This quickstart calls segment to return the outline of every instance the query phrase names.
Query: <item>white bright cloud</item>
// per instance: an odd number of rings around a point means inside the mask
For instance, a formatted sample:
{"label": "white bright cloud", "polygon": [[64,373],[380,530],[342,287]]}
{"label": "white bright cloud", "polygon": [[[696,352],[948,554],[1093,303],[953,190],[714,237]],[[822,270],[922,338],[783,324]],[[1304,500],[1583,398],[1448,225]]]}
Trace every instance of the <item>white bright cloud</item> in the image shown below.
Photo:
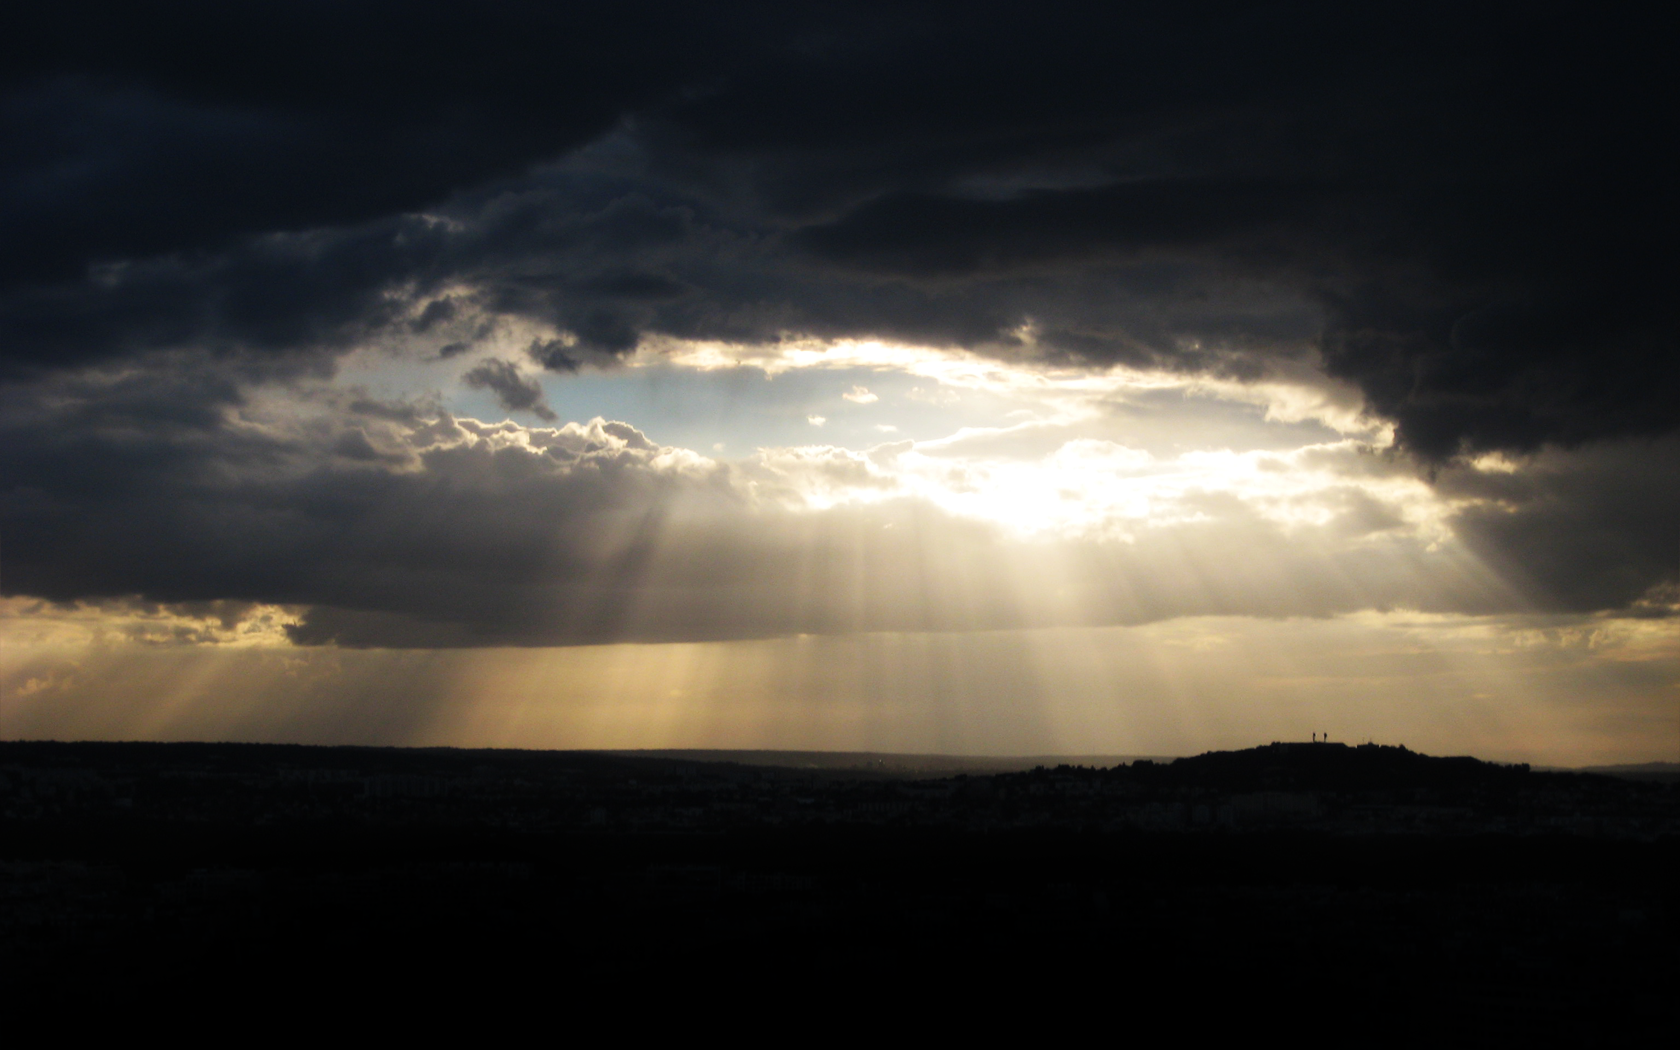
{"label": "white bright cloud", "polygon": [[[1363,435],[1369,443],[1390,444],[1391,427],[1364,415],[1362,400],[1354,386],[1331,379],[1307,364],[1280,364],[1259,381],[1243,382],[1115,366],[1104,371],[1028,360],[1012,361],[964,350],[888,344],[876,341],[791,340],[768,347],[653,340],[629,360],[631,367],[674,366],[701,371],[752,368],[772,377],[800,370],[870,370],[885,374],[896,373],[935,381],[935,387],[913,389],[909,397],[931,403],[950,403],[965,391],[1037,403],[1041,418],[1069,421],[1102,414],[1107,405],[1126,402],[1142,394],[1176,391],[1188,396],[1234,401],[1264,407],[1267,419],[1284,423],[1314,421],[1344,434]],[[863,403],[876,397],[859,384],[842,397]]]}

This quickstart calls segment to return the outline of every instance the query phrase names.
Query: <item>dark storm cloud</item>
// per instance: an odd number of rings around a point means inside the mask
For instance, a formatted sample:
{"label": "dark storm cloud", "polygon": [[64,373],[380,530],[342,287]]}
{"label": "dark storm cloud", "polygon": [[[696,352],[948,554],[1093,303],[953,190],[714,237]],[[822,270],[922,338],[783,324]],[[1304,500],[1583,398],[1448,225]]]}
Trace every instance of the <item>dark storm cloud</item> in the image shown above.
{"label": "dark storm cloud", "polygon": [[[1546,608],[1628,608],[1673,572],[1659,548],[1673,510],[1639,495],[1662,485],[1680,412],[1671,112],[1665,27],[1587,5],[1090,4],[339,4],[52,4],[9,14],[0,30],[0,498],[7,540],[7,588],[58,598],[136,594],[167,601],[236,599],[315,605],[303,637],[378,639],[421,628],[462,641],[539,637],[524,625],[562,580],[643,574],[669,501],[710,488],[622,462],[654,453],[619,433],[623,448],[529,453],[439,452],[421,463],[405,433],[439,414],[362,399],[305,428],[264,433],[235,423],[256,388],[331,374],[337,355],[368,342],[453,358],[520,323],[531,362],[560,372],[611,364],[655,336],[767,343],[788,336],[877,337],[1102,366],[1114,362],[1251,379],[1309,355],[1352,383],[1448,487],[1491,484],[1449,464],[1461,452],[1581,447],[1580,459],[1537,459],[1504,504],[1469,504],[1455,524],[1471,547]],[[677,588],[637,630],[660,638],[896,622],[796,609],[785,593]],[[1498,607],[1486,594],[1313,597],[1273,607],[1249,599],[1155,600],[1146,580],[1110,621],[1191,611],[1328,612],[1389,600],[1467,610]],[[557,638],[608,637],[630,630],[607,597],[636,590],[577,583]],[[699,539],[676,561],[801,571],[792,539],[778,557]],[[466,373],[510,409],[544,409],[533,382],[503,359]],[[956,597],[924,626],[1020,622],[1000,606],[964,620]],[[1382,509],[1349,504],[1349,521],[1376,529]]]}
{"label": "dark storm cloud", "polygon": [[[1037,352],[1254,375],[1281,346],[1316,336],[1331,373],[1353,380],[1423,456],[1667,432],[1676,422],[1672,122],[1662,105],[1665,33],[1634,18],[1586,6],[1243,4],[1001,6],[854,3],[821,6],[257,4],[53,5],[16,15],[3,38],[0,350],[14,369],[75,363],[164,345],[326,351],[400,323],[424,328],[435,315],[389,317],[403,299],[452,282],[478,286],[484,311],[541,317],[576,341],[534,355],[560,369],[630,351],[649,333],[758,341],[785,334],[874,335],[1009,350],[1024,322],[1037,323]],[[617,176],[592,185],[521,174],[618,128],[620,147],[587,162]],[[443,209],[468,227],[445,236],[399,214]],[[1258,285],[1286,308],[1264,317],[1230,304]],[[314,248],[272,241],[310,229]]]}
{"label": "dark storm cloud", "polygon": [[1464,544],[1533,599],[1548,606],[1575,611],[1647,606],[1667,591],[1669,607],[1680,566],[1680,488],[1672,482],[1680,468],[1680,440],[1673,438],[1604,446],[1571,455],[1546,454],[1520,472],[1490,475],[1453,470],[1439,480],[1441,492],[1475,501],[1457,515],[1453,528]]}
{"label": "dark storm cloud", "polygon": [[0,229],[9,246],[0,275],[13,281],[75,277],[88,262],[220,246],[241,235],[362,221],[427,205],[460,187],[512,173],[603,133],[628,109],[666,98],[673,89],[732,57],[743,19],[775,37],[769,18],[747,5],[719,11],[668,3],[557,4],[493,2],[470,5],[333,2],[223,4],[191,0],[140,5],[72,2],[23,6],[7,16],[0,57],[7,97],[0,115],[6,143]]}
{"label": "dark storm cloud", "polygon": [[1043,261],[1072,262],[1103,253],[1195,246],[1230,238],[1261,224],[1282,222],[1314,198],[1313,188],[1243,182],[1220,185],[1191,179],[1123,184],[1093,189],[1027,191],[1009,200],[977,200],[918,194],[893,195],[872,201],[837,222],[804,230],[798,240],[818,253],[880,271],[913,275],[963,275],[981,271],[1026,268]]}

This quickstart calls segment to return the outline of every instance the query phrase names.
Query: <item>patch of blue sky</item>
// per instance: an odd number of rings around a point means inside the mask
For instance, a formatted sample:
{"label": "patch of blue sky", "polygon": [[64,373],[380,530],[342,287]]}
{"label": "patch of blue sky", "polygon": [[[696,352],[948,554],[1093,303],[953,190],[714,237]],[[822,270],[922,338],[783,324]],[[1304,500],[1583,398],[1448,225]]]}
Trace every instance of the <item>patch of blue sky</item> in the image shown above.
{"label": "patch of blue sky", "polygon": [[[794,368],[771,375],[752,365],[706,371],[678,365],[656,365],[535,376],[559,420],[585,422],[597,416],[632,423],[656,442],[728,458],[750,457],[757,448],[831,444],[858,452],[891,440],[941,440],[975,428],[999,430],[1037,421],[1030,430],[998,435],[994,456],[1036,458],[1075,438],[1095,438],[1169,457],[1192,450],[1280,451],[1339,440],[1344,437],[1315,419],[1288,423],[1268,418],[1264,405],[1190,392],[1178,387],[1125,389],[1106,396],[1096,391],[1069,419],[1070,399],[1026,386],[1017,389],[943,385],[933,377],[890,368]],[[451,412],[490,421],[508,418],[529,426],[544,423],[532,411],[507,412],[490,391],[470,389],[459,381],[463,362],[395,363],[385,358],[351,364],[340,377],[378,396],[409,398],[435,390]]]}

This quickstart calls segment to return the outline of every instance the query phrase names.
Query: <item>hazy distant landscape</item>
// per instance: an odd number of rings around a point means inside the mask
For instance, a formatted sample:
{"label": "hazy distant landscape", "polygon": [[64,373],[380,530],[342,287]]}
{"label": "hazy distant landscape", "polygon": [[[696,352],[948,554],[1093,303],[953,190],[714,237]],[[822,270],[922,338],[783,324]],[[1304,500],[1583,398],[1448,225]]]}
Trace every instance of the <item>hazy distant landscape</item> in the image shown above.
{"label": "hazy distant landscape", "polygon": [[1171,761],[1171,756],[1119,755],[978,756],[826,751],[800,751],[676,749],[606,752],[627,757],[669,758],[683,761],[736,763],[748,766],[843,770],[864,773],[872,771],[896,776],[927,776],[1015,772],[1036,767],[1065,765],[1103,767],[1127,764],[1141,758]]}

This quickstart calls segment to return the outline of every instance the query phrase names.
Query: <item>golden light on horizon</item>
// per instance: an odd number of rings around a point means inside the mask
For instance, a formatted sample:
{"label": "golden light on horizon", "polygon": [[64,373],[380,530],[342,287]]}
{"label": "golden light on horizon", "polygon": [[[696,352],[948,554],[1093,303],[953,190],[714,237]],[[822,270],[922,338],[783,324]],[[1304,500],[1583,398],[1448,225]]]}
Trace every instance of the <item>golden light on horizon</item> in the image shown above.
{"label": "golden light on horizon", "polygon": [[987,755],[1173,755],[1330,732],[1335,739],[1403,743],[1417,750],[1562,766],[1649,758],[1636,741],[1673,741],[1680,624],[1604,625],[1593,639],[1539,623],[1395,613],[1305,621],[1198,617],[1136,627],[835,635],[751,641],[409,651],[324,648],[221,648],[112,643],[94,647],[8,646],[0,654],[0,733],[9,738],[267,740],[333,744],[590,749],[698,748],[867,751]]}

